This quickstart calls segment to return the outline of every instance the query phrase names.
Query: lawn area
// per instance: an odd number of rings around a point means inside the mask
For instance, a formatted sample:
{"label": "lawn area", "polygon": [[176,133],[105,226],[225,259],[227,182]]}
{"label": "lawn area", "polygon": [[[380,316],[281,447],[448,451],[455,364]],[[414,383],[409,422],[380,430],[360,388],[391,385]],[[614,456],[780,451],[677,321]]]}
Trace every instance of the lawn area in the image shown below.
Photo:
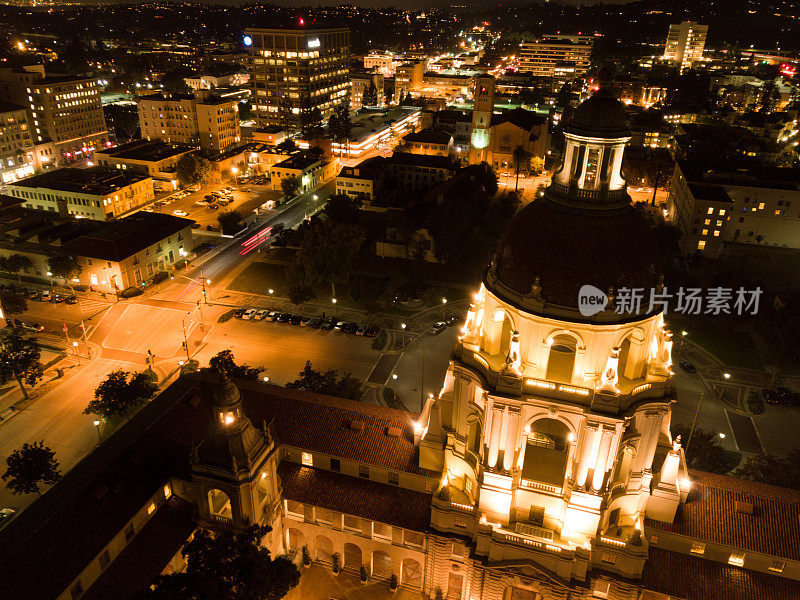
{"label": "lawn area", "polygon": [[687,331],[687,339],[703,348],[728,366],[733,367],[757,369],[762,369],[763,365],[758,352],[749,335],[745,332],[734,330],[727,326],[712,327],[708,323],[693,321],[689,319],[671,316],[667,316],[665,320],[668,328],[673,332],[673,339],[678,340],[683,330]]}
{"label": "lawn area", "polygon": [[[353,274],[347,284],[337,285],[337,307],[344,309],[350,308],[364,310],[379,305],[381,312],[399,317],[411,317],[420,310],[440,305],[441,298],[446,298],[450,302],[468,297],[469,291],[461,287],[443,284],[434,286],[428,290],[429,302],[424,306],[417,308],[406,308],[392,304],[389,292],[391,285],[386,277],[373,276],[362,274]],[[277,298],[288,298],[290,284],[286,280],[286,267],[281,264],[262,262],[252,262],[228,286],[228,290],[267,296],[269,288],[273,290],[273,296]],[[385,280],[387,293],[378,300],[372,303],[354,300],[352,292],[355,288],[368,289],[381,284],[380,279]],[[316,284],[313,288],[316,297],[312,302],[319,304],[330,302],[331,290],[326,286]]]}

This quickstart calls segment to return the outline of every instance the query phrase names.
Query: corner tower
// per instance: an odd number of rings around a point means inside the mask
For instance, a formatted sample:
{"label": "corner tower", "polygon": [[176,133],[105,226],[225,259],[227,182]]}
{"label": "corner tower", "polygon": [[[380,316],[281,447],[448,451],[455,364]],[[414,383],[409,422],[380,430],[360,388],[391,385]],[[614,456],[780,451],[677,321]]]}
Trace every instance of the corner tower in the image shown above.
{"label": "corner tower", "polygon": [[470,141],[469,164],[476,164],[487,160],[487,154],[490,143],[492,114],[493,114],[495,91],[495,78],[490,75],[481,75],[476,77],[473,92],[472,128]]}
{"label": "corner tower", "polygon": [[[512,220],[473,300],[441,392],[425,406],[418,425],[421,467],[443,470],[442,489],[433,500],[432,527],[440,532],[463,533],[466,522],[476,555],[491,561],[523,560],[561,578],[583,580],[594,567],[632,578],[640,577],[649,550],[641,532],[644,516],[670,522],[689,489],[681,446],[670,435],[670,403],[673,398],[670,332],[666,330],[660,308],[645,301],[631,311],[617,311],[622,293],[631,288],[660,290],[658,246],[645,219],[632,207],[620,169],[625,146],[630,137],[624,109],[605,80],[598,92],[579,106],[572,121],[565,126],[566,150],[564,161],[543,197],[525,207]],[[587,284],[606,294],[607,303],[593,314],[581,310],[578,293]]]}

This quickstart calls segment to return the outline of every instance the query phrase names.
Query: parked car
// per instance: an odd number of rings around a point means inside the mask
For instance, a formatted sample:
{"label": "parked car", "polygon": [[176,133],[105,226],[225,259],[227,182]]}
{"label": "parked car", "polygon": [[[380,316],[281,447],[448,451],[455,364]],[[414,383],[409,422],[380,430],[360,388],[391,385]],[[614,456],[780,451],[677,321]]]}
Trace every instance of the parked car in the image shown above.
{"label": "parked car", "polygon": [[289,322],[293,325],[300,325],[303,318],[301,315],[298,315],[294,314],[296,315],[291,315]]}
{"label": "parked car", "polygon": [[373,338],[377,336],[380,331],[380,327],[372,326],[368,327],[365,333],[365,337]]}
{"label": "parked car", "polygon": [[428,330],[430,335],[437,335],[446,329],[447,325],[444,321],[439,321],[434,323],[432,327]]}
{"label": "parked car", "polygon": [[308,327],[315,329],[316,329],[320,328],[324,320],[320,317],[315,317],[311,319],[310,319],[308,323]]}
{"label": "parked car", "polygon": [[679,363],[679,367],[687,373],[693,374],[697,372],[697,370],[694,364],[687,361],[682,361],[680,362]]}
{"label": "parked car", "polygon": [[209,203],[209,201],[205,199],[200,199],[195,202],[196,205],[205,205]]}
{"label": "parked car", "polygon": [[15,509],[8,508],[0,509],[0,529],[4,528],[4,527],[10,523],[16,513]]}
{"label": "parked car", "polygon": [[302,317],[300,321],[300,326],[305,327],[307,327],[311,319],[311,317]]}
{"label": "parked car", "polygon": [[348,323],[344,321],[337,321],[333,328],[334,331],[342,331],[345,326]]}
{"label": "parked car", "polygon": [[210,202],[212,202],[216,200],[216,196],[209,194],[204,196],[204,199]]}
{"label": "parked car", "polygon": [[71,296],[67,296],[64,300],[64,303],[69,305],[73,305],[78,303],[78,300],[76,296],[73,295],[69,295]]}
{"label": "parked car", "polygon": [[234,312],[234,316],[238,318],[242,318],[245,313],[246,313],[248,309],[246,308],[239,308]]}
{"label": "parked car", "polygon": [[280,323],[286,323],[290,320],[292,315],[289,313],[279,313],[277,317],[276,316],[276,321]]}
{"label": "parked car", "polygon": [[346,333],[350,334],[354,334],[357,332],[358,328],[359,327],[357,323],[353,322],[349,322],[345,324],[345,326],[341,329]]}
{"label": "parked car", "polygon": [[253,308],[250,308],[245,311],[241,318],[244,320],[248,320],[252,319],[255,314],[256,314],[257,310]]}
{"label": "parked car", "polygon": [[188,216],[188,213],[186,211],[178,209],[177,209],[173,211],[173,214],[176,216],[183,217]]}
{"label": "parked car", "polygon": [[262,309],[263,310],[259,310],[252,316],[253,320],[262,320],[266,317],[269,312],[268,310]]}
{"label": "parked car", "polygon": [[323,320],[320,326],[320,329],[331,331],[335,327],[338,320],[333,318]]}
{"label": "parked car", "polygon": [[460,317],[456,316],[450,316],[452,317],[448,317],[445,321],[449,327],[456,324],[460,321]]}
{"label": "parked car", "polygon": [[54,304],[56,304],[64,302],[64,297],[59,294],[56,294],[51,297],[50,302]]}
{"label": "parked car", "polygon": [[271,311],[266,315],[265,320],[268,321],[275,321],[277,317],[280,313],[277,311]]}
{"label": "parked car", "polygon": [[193,222],[191,226],[191,229],[199,229],[202,227],[201,224],[197,223],[198,222]]}
{"label": "parked car", "polygon": [[367,326],[360,326],[355,333],[356,333],[357,336],[364,336],[367,330]]}
{"label": "parked car", "polygon": [[215,203],[216,204],[209,204],[207,207],[207,209],[212,210],[217,210],[221,207],[218,206],[220,205]]}
{"label": "parked car", "polygon": [[43,290],[41,293],[41,300],[46,302],[50,300],[51,295],[51,291],[49,290]]}

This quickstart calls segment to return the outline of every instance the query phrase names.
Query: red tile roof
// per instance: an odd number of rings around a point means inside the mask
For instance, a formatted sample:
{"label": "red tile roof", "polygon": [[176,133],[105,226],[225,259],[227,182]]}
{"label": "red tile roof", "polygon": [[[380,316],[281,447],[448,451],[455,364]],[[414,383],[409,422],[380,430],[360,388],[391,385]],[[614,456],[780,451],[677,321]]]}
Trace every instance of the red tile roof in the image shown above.
{"label": "red tile roof", "polygon": [[415,531],[426,531],[430,526],[431,496],[427,494],[393,486],[283,461],[278,470],[283,488],[283,497],[287,499]]}
{"label": "red tile roof", "polygon": [[[800,491],[719,475],[691,470],[692,488],[686,503],[679,508],[674,523],[665,523],[648,519],[645,526],[650,529],[666,531],[709,542],[722,544],[791,560],[800,560]],[[752,503],[754,507],[753,515],[736,511],[736,501]]]}
{"label": "red tile roof", "polygon": [[710,600],[795,600],[800,597],[800,581],[793,580],[769,574],[756,572],[692,556],[655,548],[651,546],[649,550],[649,557],[644,568],[641,582],[644,589],[666,594],[675,600],[682,599],[693,600],[697,599]]}
{"label": "red tile roof", "polygon": [[85,600],[127,600],[139,592],[145,591],[157,576],[161,574],[165,566],[180,549],[196,528],[193,518],[194,505],[176,496],[172,496],[157,512],[118,557],[112,557],[113,561],[109,566],[81,598]]}

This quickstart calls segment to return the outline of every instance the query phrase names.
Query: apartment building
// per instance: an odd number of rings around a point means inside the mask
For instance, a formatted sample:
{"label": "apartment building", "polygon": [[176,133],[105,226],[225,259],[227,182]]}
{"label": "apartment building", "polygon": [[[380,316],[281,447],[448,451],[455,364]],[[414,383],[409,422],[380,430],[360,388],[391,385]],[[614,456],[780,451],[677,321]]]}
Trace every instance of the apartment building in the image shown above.
{"label": "apartment building", "polygon": [[375,200],[376,196],[380,194],[385,177],[384,163],[386,159],[380,156],[376,156],[365,160],[354,166],[344,166],[336,178],[336,194],[343,194],[353,197],[362,197],[368,201]]}
{"label": "apartment building", "polygon": [[364,55],[363,64],[365,71],[377,71],[387,77],[391,77],[395,74],[395,70],[398,65],[402,64],[402,60],[397,60],[392,53],[372,53],[365,56]]}
{"label": "apartment building", "polygon": [[665,46],[664,59],[679,63],[681,72],[691,67],[692,63],[702,59],[708,29],[708,25],[702,25],[692,21],[684,21],[678,24],[671,24]]}
{"label": "apartment building", "polygon": [[452,177],[458,169],[457,161],[447,156],[440,156],[416,154],[404,152],[395,152],[386,161],[386,169],[388,176],[392,178],[400,189],[411,190],[426,190]]}
{"label": "apartment building", "polygon": [[153,183],[149,175],[102,166],[96,166],[85,169],[71,168],[63,168],[50,171],[9,184],[9,195],[23,201],[23,207],[57,213],[63,216],[73,215],[78,218],[86,218],[103,221],[113,220],[148,203],[154,198]]}
{"label": "apartment building", "polygon": [[195,151],[194,147],[186,145],[173,144],[157,141],[138,140],[123,145],[96,152],[95,160],[98,165],[127,171],[140,173],[151,177],[155,190],[173,190],[177,188],[177,163],[185,155]]}
{"label": "apartment building", "polygon": [[110,144],[96,80],[92,78],[79,78],[61,75],[46,75],[43,65],[35,65],[20,71],[9,68],[0,68],[0,99],[25,107],[32,140],[34,144],[53,143],[58,160],[69,161],[85,157],[97,148]]}
{"label": "apartment building", "polygon": [[305,112],[318,108],[323,118],[327,118],[336,106],[349,103],[350,87],[349,69],[350,33],[348,28],[301,28],[292,29],[268,28],[246,28],[244,41],[249,51],[249,64],[254,114],[257,126],[276,125],[298,129],[301,125]]}
{"label": "apartment building", "polygon": [[372,106],[381,106],[385,104],[384,83],[384,75],[379,72],[365,73],[352,74],[350,79],[351,85],[350,106],[352,110],[357,110],[364,106],[363,101],[364,92],[373,84],[376,90],[376,101]]}
{"label": "apartment building", "polygon": [[1,183],[8,183],[32,175],[36,169],[35,162],[35,150],[28,125],[26,111],[24,107],[0,101],[0,171]]}
{"label": "apartment building", "polygon": [[681,250],[688,254],[700,250],[707,256],[713,258],[719,255],[725,242],[731,242],[793,248],[800,248],[800,175],[796,169],[757,167],[742,169],[701,161],[679,160],[676,164],[667,205],[667,218],[675,222],[682,234]]}
{"label": "apartment building", "polygon": [[223,152],[241,143],[241,134],[237,99],[224,97],[208,90],[197,90],[192,94],[181,94],[159,93],[141,97],[137,100],[141,133],[143,138],[149,140],[160,140],[167,143],[190,144],[211,152]]}
{"label": "apartment building", "polygon": [[428,129],[417,132],[413,132],[405,135],[402,139],[402,144],[406,147],[407,151],[415,154],[448,156],[454,153],[454,139],[448,132],[441,130],[435,130]]}
{"label": "apartment building", "polygon": [[424,70],[424,64],[420,61],[412,61],[396,66],[395,71],[395,83],[394,102],[399,103],[402,98],[412,92],[418,91],[423,82]]}
{"label": "apartment building", "polygon": [[584,76],[589,69],[594,40],[593,36],[571,35],[546,35],[536,40],[522,42],[520,49],[520,70],[541,77],[550,77],[570,75],[574,78]]}

